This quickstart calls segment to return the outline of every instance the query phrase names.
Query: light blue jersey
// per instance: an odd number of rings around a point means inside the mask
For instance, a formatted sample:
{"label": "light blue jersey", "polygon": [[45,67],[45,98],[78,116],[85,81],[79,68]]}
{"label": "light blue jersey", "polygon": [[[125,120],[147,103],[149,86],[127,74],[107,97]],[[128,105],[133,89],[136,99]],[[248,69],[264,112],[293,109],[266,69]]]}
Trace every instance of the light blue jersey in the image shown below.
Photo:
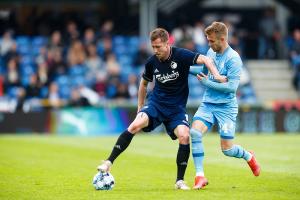
{"label": "light blue jersey", "polygon": [[216,104],[219,103],[226,103],[233,102],[237,103],[236,96],[236,91],[238,87],[239,82],[242,68],[242,61],[238,53],[229,46],[228,47],[223,53],[224,54],[219,54],[215,52],[211,49],[207,52],[207,56],[213,59],[214,63],[220,74],[226,76],[229,82],[221,84],[216,82],[213,77],[211,73],[208,74],[208,79],[201,82],[207,86],[203,96],[203,102],[212,103]]}
{"label": "light blue jersey", "polygon": [[211,73],[208,73],[208,79],[202,79],[201,83],[206,86],[204,94],[202,103],[195,114],[193,120],[198,120],[203,121],[205,125],[209,128],[214,124],[217,123],[220,136],[224,139],[233,139],[235,134],[236,119],[238,112],[238,106],[236,96],[236,91],[238,87],[242,68],[242,62],[240,57],[238,53],[229,46],[222,54],[218,54],[211,49],[208,50],[207,56],[213,59],[214,63],[220,74],[226,76],[228,80],[226,83],[220,83],[215,80]]}

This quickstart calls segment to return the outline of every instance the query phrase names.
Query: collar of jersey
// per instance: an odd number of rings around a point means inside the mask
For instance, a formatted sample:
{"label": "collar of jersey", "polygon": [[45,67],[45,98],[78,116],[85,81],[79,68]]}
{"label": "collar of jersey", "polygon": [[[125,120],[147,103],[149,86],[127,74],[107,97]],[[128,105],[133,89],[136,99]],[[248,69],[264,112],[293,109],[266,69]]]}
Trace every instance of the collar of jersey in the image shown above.
{"label": "collar of jersey", "polygon": [[229,50],[230,46],[228,46],[221,55],[221,53],[216,53],[216,57],[221,57],[222,56]]}
{"label": "collar of jersey", "polygon": [[167,59],[163,61],[162,60],[158,60],[161,62],[165,62],[169,61],[172,55],[172,49],[173,49],[170,45],[170,53]]}

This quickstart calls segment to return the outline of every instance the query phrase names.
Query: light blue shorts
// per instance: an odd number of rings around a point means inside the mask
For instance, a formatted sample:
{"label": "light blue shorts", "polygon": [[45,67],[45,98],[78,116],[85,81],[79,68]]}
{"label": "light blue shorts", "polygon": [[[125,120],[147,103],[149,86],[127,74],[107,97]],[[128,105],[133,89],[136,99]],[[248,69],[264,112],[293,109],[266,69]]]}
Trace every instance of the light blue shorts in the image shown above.
{"label": "light blue shorts", "polygon": [[229,103],[215,104],[202,102],[193,118],[193,121],[198,120],[202,121],[208,128],[209,130],[217,121],[218,127],[218,131],[222,139],[233,139],[235,134],[236,120],[236,119],[238,112],[238,105],[235,103]]}

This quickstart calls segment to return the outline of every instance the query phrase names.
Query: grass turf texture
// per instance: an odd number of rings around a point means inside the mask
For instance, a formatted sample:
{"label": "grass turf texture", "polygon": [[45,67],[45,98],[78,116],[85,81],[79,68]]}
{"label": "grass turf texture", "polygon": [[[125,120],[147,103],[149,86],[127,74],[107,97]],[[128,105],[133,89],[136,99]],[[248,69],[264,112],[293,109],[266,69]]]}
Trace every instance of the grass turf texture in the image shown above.
{"label": "grass turf texture", "polygon": [[[182,200],[203,199],[247,199],[251,200],[262,199],[300,199],[300,158],[298,154],[300,150],[300,135],[238,135],[235,143],[242,144],[245,148],[254,150],[262,167],[261,177],[254,177],[244,160],[225,157],[220,150],[218,135],[210,134],[204,138],[205,152],[205,172],[210,184],[203,190],[179,191],[173,189],[176,172],[175,160],[178,146],[177,141],[172,141],[165,135],[140,135],[136,136],[127,150],[115,162],[112,171],[116,181],[115,188],[111,191],[96,191],[91,184],[92,178],[96,172],[96,167],[102,159],[106,158],[115,142],[117,137],[66,137],[31,135],[8,135],[0,136],[0,199],[10,200],[27,199],[33,200],[60,199],[64,200],[89,199],[117,199],[143,200],[156,199],[178,199]],[[194,176],[194,168],[191,156],[185,179],[192,187]]]}

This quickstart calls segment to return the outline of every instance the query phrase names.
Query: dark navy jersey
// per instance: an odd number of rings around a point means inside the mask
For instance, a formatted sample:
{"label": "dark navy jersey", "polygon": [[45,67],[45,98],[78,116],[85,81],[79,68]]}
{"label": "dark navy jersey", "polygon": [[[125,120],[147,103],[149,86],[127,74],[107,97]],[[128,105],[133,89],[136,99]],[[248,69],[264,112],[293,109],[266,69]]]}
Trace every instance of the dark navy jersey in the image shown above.
{"label": "dark navy jersey", "polygon": [[156,105],[171,107],[175,106],[179,106],[185,108],[189,92],[188,84],[188,80],[189,70],[191,65],[195,64],[198,57],[198,54],[195,53],[186,49],[179,48],[175,47],[171,47],[170,55],[168,59],[164,61],[160,61],[155,55],[149,58],[145,65],[145,70],[143,74],[143,78],[147,81],[152,82],[154,77],[155,81],[155,85],[153,90],[149,98],[149,101],[153,101]]}

